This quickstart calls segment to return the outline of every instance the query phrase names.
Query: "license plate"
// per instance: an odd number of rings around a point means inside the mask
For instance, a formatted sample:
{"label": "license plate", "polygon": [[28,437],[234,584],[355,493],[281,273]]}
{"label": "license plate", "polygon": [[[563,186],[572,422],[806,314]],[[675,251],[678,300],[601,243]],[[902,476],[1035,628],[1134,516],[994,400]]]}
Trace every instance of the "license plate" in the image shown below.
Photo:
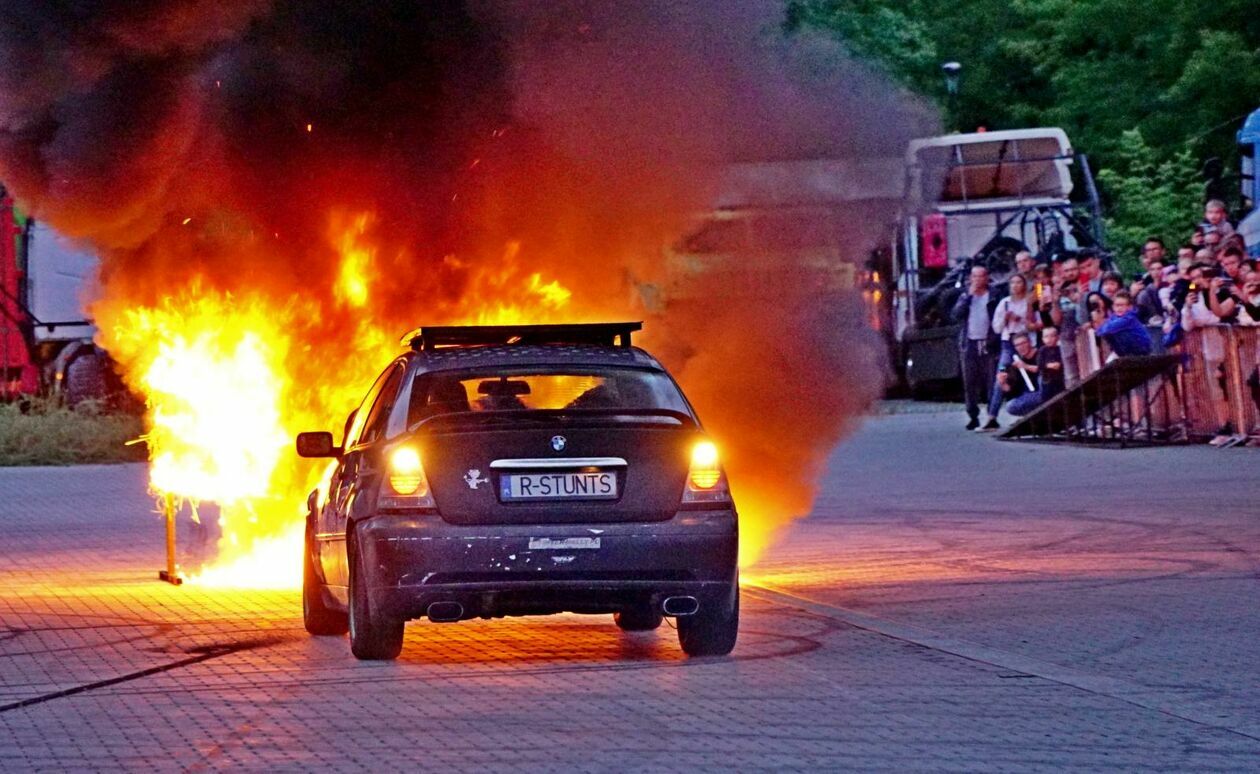
{"label": "license plate", "polygon": [[500,479],[500,496],[503,501],[541,500],[574,500],[615,499],[618,495],[618,484],[616,472],[557,472],[502,475]]}
{"label": "license plate", "polygon": [[567,538],[530,538],[528,546],[530,550],[596,550],[601,548],[601,539],[597,537],[571,537]]}

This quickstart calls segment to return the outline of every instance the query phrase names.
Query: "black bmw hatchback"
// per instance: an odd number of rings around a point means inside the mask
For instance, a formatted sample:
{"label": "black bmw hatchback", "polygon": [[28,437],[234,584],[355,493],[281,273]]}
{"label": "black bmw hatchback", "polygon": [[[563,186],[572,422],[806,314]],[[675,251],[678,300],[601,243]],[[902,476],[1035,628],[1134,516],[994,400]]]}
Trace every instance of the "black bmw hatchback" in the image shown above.
{"label": "black bmw hatchback", "polygon": [[737,516],[718,453],[676,383],[654,358],[629,342],[640,323],[583,325],[423,327],[405,337],[411,349],[387,366],[347,421],[342,447],[326,432],[301,433],[296,444],[300,456],[337,458],[331,479],[308,498],[303,591],[304,626],[314,635],[350,635],[351,651],[360,659],[392,659],[400,653],[405,621],[426,617],[432,622],[566,612],[612,615],[621,630],[654,630],[665,616],[676,617],[681,648],[691,656],[728,654],[736,643],[739,609]]}

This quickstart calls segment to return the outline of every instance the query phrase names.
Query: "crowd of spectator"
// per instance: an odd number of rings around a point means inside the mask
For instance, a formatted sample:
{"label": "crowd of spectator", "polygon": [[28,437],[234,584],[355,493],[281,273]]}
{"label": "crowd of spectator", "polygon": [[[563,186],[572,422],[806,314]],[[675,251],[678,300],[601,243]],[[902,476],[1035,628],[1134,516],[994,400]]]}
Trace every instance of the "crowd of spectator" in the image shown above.
{"label": "crowd of spectator", "polygon": [[[1079,331],[1088,327],[1106,346],[1110,358],[1151,354],[1158,336],[1165,347],[1177,343],[1187,331],[1211,325],[1260,326],[1260,272],[1228,218],[1225,204],[1215,200],[1206,203],[1203,220],[1172,257],[1164,240],[1151,236],[1142,247],[1141,270],[1128,283],[1120,273],[1106,269],[1097,251],[1085,250],[1061,256],[1051,264],[1037,264],[1029,251],[1017,254],[1005,297],[998,297],[985,266],[973,266],[967,287],[954,304],[951,318],[961,325],[959,343],[969,430],[996,430],[1002,405],[1014,416],[1025,415],[1079,380],[1085,353],[1078,351]],[[980,423],[980,408],[987,408],[987,423]]]}

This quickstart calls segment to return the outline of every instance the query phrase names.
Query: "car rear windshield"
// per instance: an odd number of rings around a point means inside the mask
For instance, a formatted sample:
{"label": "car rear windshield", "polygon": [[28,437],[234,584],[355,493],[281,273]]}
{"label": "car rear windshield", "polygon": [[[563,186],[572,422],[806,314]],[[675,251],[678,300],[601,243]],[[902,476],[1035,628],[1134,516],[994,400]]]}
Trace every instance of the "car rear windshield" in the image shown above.
{"label": "car rear windshield", "polygon": [[419,374],[413,387],[408,425],[439,415],[463,412],[481,412],[562,409],[581,410],[636,409],[658,409],[690,414],[690,410],[674,382],[660,371],[609,367],[563,369],[543,368],[486,369]]}

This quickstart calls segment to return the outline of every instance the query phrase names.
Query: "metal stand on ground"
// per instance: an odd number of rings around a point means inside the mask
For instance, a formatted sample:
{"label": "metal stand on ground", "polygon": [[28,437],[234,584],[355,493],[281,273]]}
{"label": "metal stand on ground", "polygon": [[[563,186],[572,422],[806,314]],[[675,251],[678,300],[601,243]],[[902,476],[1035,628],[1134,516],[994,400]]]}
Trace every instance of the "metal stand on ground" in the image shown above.
{"label": "metal stand on ground", "polygon": [[163,509],[165,517],[166,539],[166,569],[159,572],[159,579],[175,585],[182,585],[182,579],[176,572],[176,528],[175,524],[176,510],[173,495],[167,493],[164,497],[164,505]]}

